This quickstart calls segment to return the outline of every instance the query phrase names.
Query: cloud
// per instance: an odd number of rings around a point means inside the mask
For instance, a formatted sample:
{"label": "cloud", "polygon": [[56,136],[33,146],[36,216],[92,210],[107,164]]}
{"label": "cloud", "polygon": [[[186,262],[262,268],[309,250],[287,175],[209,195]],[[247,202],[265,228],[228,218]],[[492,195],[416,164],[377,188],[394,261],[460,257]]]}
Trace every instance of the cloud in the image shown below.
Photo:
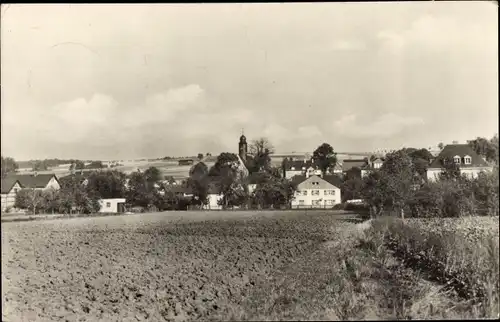
{"label": "cloud", "polygon": [[333,44],[332,49],[338,51],[355,51],[364,50],[366,47],[365,43],[361,41],[357,40],[347,40],[343,39],[338,41]]}
{"label": "cloud", "polygon": [[360,122],[356,114],[350,114],[343,117],[334,123],[336,132],[348,137],[360,139],[365,138],[377,139],[378,138],[387,138],[396,135],[405,129],[416,126],[423,125],[424,121],[420,118],[416,117],[405,117],[397,115],[393,113],[388,113],[379,117],[372,122]]}
{"label": "cloud", "polygon": [[400,54],[403,50],[436,53],[459,51],[478,51],[496,53],[498,46],[498,22],[496,22],[496,28],[489,28],[487,25],[478,23],[466,23],[457,17],[449,15],[441,15],[423,14],[413,21],[408,28],[398,31],[387,29],[382,30],[377,33],[377,37],[381,42],[381,50],[391,52],[395,54]]}

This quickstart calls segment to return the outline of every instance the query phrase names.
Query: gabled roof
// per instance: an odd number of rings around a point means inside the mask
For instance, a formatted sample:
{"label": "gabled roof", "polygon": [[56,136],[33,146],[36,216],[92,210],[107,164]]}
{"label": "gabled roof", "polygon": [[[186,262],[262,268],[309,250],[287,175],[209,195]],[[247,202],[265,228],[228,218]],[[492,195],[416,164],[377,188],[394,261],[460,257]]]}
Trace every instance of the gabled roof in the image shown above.
{"label": "gabled roof", "polygon": [[340,186],[337,186],[326,180],[317,175],[312,175],[307,178],[298,184],[298,188],[301,189],[328,189],[332,187],[333,186],[336,188],[340,188]]}
{"label": "gabled roof", "polygon": [[340,189],[342,186],[343,182],[341,178],[339,176],[335,175],[327,175],[323,177],[323,179],[336,187]]}
{"label": "gabled roof", "polygon": [[307,179],[305,175],[295,175],[295,176],[291,178],[291,182],[295,185],[297,185],[303,182]]}
{"label": "gabled roof", "polygon": [[365,159],[346,159],[343,161],[342,168],[343,172],[348,171],[355,167],[362,169],[368,166],[367,160]]}
{"label": "gabled roof", "polygon": [[[290,161],[288,160],[285,164],[285,169],[286,171],[290,171],[290,170],[294,171],[302,170],[303,167],[307,168],[311,167],[311,166],[315,168],[316,166],[312,160],[296,160]],[[292,170],[292,166],[295,169],[293,170]]]}
{"label": "gabled roof", "polygon": [[45,188],[51,179],[54,178],[58,181],[57,177],[53,174],[39,174],[35,176],[36,175],[19,175],[11,176],[14,178],[18,180],[23,188]]}
{"label": "gabled roof", "polygon": [[[467,144],[449,144],[451,145],[446,145],[436,158],[434,159],[429,168],[442,168],[442,160],[449,158],[451,161],[456,155],[460,156],[461,160],[460,167],[489,167],[488,163],[475,152],[472,147]],[[464,157],[467,155],[471,157],[471,164],[464,164]]]}
{"label": "gabled roof", "polygon": [[14,177],[8,177],[1,180],[1,194],[8,194],[12,189],[16,182],[22,187],[22,186],[19,181]]}

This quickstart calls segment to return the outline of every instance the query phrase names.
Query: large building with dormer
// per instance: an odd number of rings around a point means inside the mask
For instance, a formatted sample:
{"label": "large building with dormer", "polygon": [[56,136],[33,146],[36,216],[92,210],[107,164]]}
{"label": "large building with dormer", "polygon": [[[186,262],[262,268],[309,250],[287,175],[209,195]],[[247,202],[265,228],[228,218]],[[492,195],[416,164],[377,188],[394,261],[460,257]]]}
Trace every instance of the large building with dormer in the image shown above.
{"label": "large building with dormer", "polygon": [[450,144],[445,146],[436,158],[431,163],[427,171],[427,179],[431,181],[436,180],[441,172],[443,171],[443,162],[452,162],[459,166],[461,174],[464,174],[471,178],[477,177],[479,173],[484,172],[492,171],[493,167],[486,162],[483,158],[476,153],[472,147],[467,144]]}

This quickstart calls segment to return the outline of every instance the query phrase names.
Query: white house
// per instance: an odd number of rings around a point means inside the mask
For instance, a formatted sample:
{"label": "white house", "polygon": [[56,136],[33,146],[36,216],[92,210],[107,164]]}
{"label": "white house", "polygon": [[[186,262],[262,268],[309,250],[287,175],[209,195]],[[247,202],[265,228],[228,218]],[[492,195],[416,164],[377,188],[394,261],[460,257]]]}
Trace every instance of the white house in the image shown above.
{"label": "white house", "polygon": [[432,162],[427,171],[427,180],[433,181],[437,179],[443,170],[443,162],[452,162],[458,165],[461,173],[473,178],[477,177],[479,173],[484,172],[492,171],[493,167],[490,165],[482,158],[467,144],[449,144],[451,145],[446,145],[436,158]]}
{"label": "white house", "polygon": [[4,211],[8,208],[12,208],[14,206],[16,197],[18,191],[22,189],[20,182],[15,178],[6,178],[1,180],[1,210]]}
{"label": "white house", "polygon": [[336,204],[341,203],[341,192],[340,188],[341,184],[341,180],[337,175],[326,176],[322,179],[320,176],[314,175],[309,177],[307,176],[297,176],[292,179],[297,183],[298,183],[294,198],[291,203],[292,208],[331,208]]}
{"label": "white house", "polygon": [[100,208],[99,213],[121,213],[125,212],[125,205],[126,199],[124,198],[112,198],[108,199],[100,199],[99,202]]}

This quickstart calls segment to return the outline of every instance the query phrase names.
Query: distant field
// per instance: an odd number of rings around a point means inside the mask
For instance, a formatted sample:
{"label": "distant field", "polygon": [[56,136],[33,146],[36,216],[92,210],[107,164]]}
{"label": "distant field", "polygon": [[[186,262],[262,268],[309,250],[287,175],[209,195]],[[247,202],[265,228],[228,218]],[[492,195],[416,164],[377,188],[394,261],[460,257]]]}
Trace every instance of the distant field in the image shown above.
{"label": "distant field", "polygon": [[[135,162],[124,162],[122,166],[117,167],[113,168],[106,168],[106,170],[116,170],[121,171],[128,174],[135,171],[139,169],[142,171],[150,167],[157,167],[161,171],[164,176],[172,176],[175,178],[185,178],[189,176],[189,171],[191,168],[191,166],[179,166],[177,161],[139,161]],[[68,165],[63,167],[55,167],[49,170],[45,171],[38,171],[39,174],[49,174],[53,173],[60,177],[66,176],[70,174]],[[20,174],[29,174],[34,172],[29,169],[21,169],[25,171],[19,171]],[[209,168],[214,165],[214,162],[206,162],[206,164]]]}

